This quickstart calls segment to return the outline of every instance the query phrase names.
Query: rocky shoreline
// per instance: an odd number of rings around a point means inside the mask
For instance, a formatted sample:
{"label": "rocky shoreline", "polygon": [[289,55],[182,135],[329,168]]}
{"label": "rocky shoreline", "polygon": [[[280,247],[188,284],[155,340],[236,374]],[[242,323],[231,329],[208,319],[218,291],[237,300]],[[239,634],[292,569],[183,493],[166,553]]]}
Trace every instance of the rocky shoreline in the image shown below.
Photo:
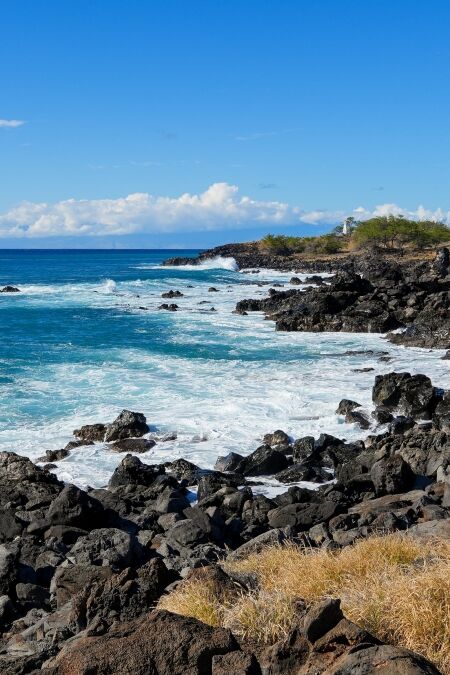
{"label": "rocky shoreline", "polygon": [[[221,561],[238,558],[269,544],[287,542],[336,550],[379,532],[406,531],[411,537],[450,537],[450,392],[435,388],[427,376],[393,373],[377,376],[373,389],[374,419],[388,428],[354,444],[328,435],[292,439],[280,430],[265,436],[263,444],[247,457],[232,454],[218,459],[215,471],[206,471],[183,459],[161,465],[147,465],[128,453],[113,474],[106,489],[82,489],[62,483],[49,471],[14,453],[0,453],[1,515],[0,573],[1,671],[6,675],[24,673],[184,673],[264,673],[374,672],[380,658],[385,669],[377,672],[438,673],[434,667],[419,656],[393,646],[386,646],[344,618],[337,601],[326,601],[299,613],[299,626],[287,640],[268,649],[244,643],[227,630],[209,627],[195,620],[155,608],[160,597],[194,574],[221,575],[221,583],[248,584],[249,580],[231,578],[221,569]],[[125,411],[112,423],[85,426],[75,432],[79,443],[100,439],[132,449],[148,429],[144,415]],[[313,480],[319,484],[315,491],[293,486],[274,499],[253,493],[252,486],[262,475],[274,475],[281,481]],[[363,426],[366,418],[355,401],[340,401],[337,412]],[[197,500],[192,502],[192,485],[197,489]],[[403,670],[395,670],[399,661]]]}
{"label": "rocky shoreline", "polygon": [[[297,273],[321,272],[334,273],[331,282],[325,283],[317,276],[303,283],[320,283],[318,288],[297,288],[279,291],[272,287],[267,298],[242,300],[236,305],[236,313],[243,314],[253,311],[263,311],[268,319],[275,320],[276,330],[318,332],[327,331],[388,333],[388,339],[393,343],[407,346],[450,350],[450,251],[445,247],[437,250],[434,258],[394,260],[379,253],[356,255],[349,254],[330,256],[326,259],[303,260],[298,256],[277,256],[261,253],[256,244],[231,244],[202,252],[197,259],[175,258],[167,260],[166,264],[179,265],[201,263],[205,260],[219,256],[233,256],[240,268],[266,268]],[[290,280],[293,286],[302,286],[300,280],[295,276]]]}
{"label": "rocky shoreline", "polygon": [[[158,608],[158,601],[190,581],[251,593],[257,580],[251,575],[233,574],[225,565],[273,545],[289,545],[337,552],[375,535],[401,532],[420,541],[450,540],[450,392],[433,385],[428,376],[393,372],[375,377],[372,394],[374,410],[370,413],[353,400],[336,400],[336,414],[372,434],[353,443],[327,434],[294,438],[279,429],[265,435],[262,444],[246,457],[233,452],[218,458],[214,470],[206,470],[184,459],[151,465],[136,457],[154,446],[144,414],[125,410],[115,420],[86,425],[74,431],[74,439],[63,449],[46,452],[39,466],[13,452],[0,452],[0,671],[6,675],[41,673],[48,675],[155,674],[255,675],[340,673],[432,674],[441,672],[421,655],[383,642],[345,617],[337,597],[308,605],[299,597],[296,623],[280,641],[260,645],[231,631]],[[236,313],[262,311],[282,331],[386,332],[393,343],[450,350],[449,299],[449,251],[441,248],[432,261],[398,263],[370,256],[312,263],[310,268],[280,257],[262,256],[249,245],[235,245],[204,252],[198,262],[217,255],[234,256],[240,266],[334,273],[333,278],[292,279],[290,290],[269,289],[268,298],[239,301]],[[98,442],[107,443],[111,451],[125,454],[105,488],[84,490],[61,481],[52,473],[54,462],[68,456],[73,448]],[[273,499],[258,493],[258,483],[270,476],[287,489]],[[314,483],[316,490],[294,485],[306,481]],[[165,298],[181,297],[178,291],[168,291]],[[167,264],[186,264],[181,258]]]}

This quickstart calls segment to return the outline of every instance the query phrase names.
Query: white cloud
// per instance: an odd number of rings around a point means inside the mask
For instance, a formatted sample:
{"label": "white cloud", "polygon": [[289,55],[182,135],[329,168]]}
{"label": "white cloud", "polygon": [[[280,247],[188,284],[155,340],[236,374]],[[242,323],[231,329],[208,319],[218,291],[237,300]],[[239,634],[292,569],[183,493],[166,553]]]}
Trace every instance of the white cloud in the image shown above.
{"label": "white cloud", "polygon": [[81,200],[70,199],[51,204],[44,203],[25,202],[0,215],[0,237],[18,237],[119,235],[141,233],[196,232],[218,230],[231,230],[242,227],[266,226],[268,231],[276,227],[307,224],[336,224],[349,215],[364,219],[374,215],[397,214],[401,213],[412,218],[442,219],[450,223],[450,212],[445,213],[441,210],[431,211],[420,206],[414,211],[405,210],[394,204],[379,205],[372,211],[360,206],[350,212],[319,210],[307,211],[280,201],[263,201],[240,195],[237,186],[224,183],[214,183],[204,193],[196,194],[185,193],[178,197],[155,196],[148,193],[135,193],[119,199]]}
{"label": "white cloud", "polygon": [[5,119],[0,119],[0,128],[14,128],[22,126],[26,123],[24,120],[17,120],[13,119],[9,120]]}

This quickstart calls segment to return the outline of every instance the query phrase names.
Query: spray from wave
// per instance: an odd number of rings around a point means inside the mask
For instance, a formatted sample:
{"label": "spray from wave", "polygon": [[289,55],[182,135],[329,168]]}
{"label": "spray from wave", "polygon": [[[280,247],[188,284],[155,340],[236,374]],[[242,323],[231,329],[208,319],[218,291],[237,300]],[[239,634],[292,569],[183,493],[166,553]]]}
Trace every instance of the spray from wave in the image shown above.
{"label": "spray from wave", "polygon": [[101,285],[99,290],[103,293],[108,294],[117,292],[117,285],[115,281],[111,279],[106,279]]}
{"label": "spray from wave", "polygon": [[191,271],[221,269],[231,271],[238,271],[238,266],[236,260],[232,257],[215,256],[215,257],[206,259],[197,264],[174,266],[164,266],[164,269],[173,269]]}

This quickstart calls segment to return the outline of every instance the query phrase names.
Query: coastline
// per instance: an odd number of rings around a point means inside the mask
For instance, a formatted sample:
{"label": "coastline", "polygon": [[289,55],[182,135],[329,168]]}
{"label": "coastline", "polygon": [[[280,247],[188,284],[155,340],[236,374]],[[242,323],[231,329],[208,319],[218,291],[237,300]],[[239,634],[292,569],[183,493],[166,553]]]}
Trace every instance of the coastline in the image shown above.
{"label": "coastline", "polygon": [[[13,453],[0,452],[0,481],[3,487],[2,553],[8,573],[3,578],[4,601],[0,617],[4,631],[0,662],[5,674],[21,672],[65,673],[80,646],[95,650],[127,620],[135,636],[143,622],[153,631],[161,620],[167,622],[165,630],[183,631],[176,614],[149,613],[160,597],[167,598],[201,567],[213,574],[225,574],[220,584],[231,583],[220,565],[280,543],[337,552],[375,535],[400,532],[427,540],[450,538],[450,418],[449,395],[423,374],[396,373],[396,362],[383,350],[362,350],[362,360],[384,364],[374,380],[373,366],[361,367],[366,382],[370,381],[371,401],[348,400],[341,391],[332,404],[341,421],[342,434],[334,436],[319,419],[320,433],[294,437],[281,429],[267,429],[261,444],[246,456],[225,451],[213,470],[181,456],[170,462],[145,461],[154,450],[154,434],[141,413],[123,411],[116,420],[103,418],[77,430],[66,455],[54,457],[65,460],[87,443],[106,443],[119,452],[117,465],[106,487],[80,489],[55,478],[50,452],[44,469]],[[436,273],[433,261],[424,263],[413,285],[372,266],[366,278],[359,277],[346,261],[336,275],[299,292],[295,282],[291,290],[270,290],[268,298],[238,301],[236,321],[254,321],[249,311],[265,311],[272,332],[292,340],[306,326],[296,323],[294,332],[279,329],[280,316],[312,316],[303,308],[320,303],[323,297],[346,295],[345,311],[382,286],[392,305],[382,306],[382,311],[398,313],[400,305],[414,307],[407,297],[388,294],[403,283],[411,296],[429,288],[415,314],[410,313],[411,325],[429,311],[426,298],[446,293],[445,277]],[[214,671],[259,673],[276,665],[278,659],[251,645],[237,648],[232,634],[222,652],[241,663],[236,670]],[[333,315],[321,310],[319,328],[308,335],[313,342],[319,335],[346,336],[340,303]],[[416,658],[417,673],[434,672],[431,665]],[[330,314],[341,321],[338,333],[329,332]],[[353,327],[361,328],[368,316],[355,313]],[[406,340],[406,347],[391,347],[421,354],[424,347],[411,348]],[[432,359],[445,354],[446,345],[439,351],[426,349]],[[393,646],[392,658],[412,658]],[[307,648],[312,668],[316,658],[312,642]],[[26,653],[18,651],[28,630]],[[278,489],[271,492],[264,487],[276,480]],[[439,345],[445,345],[445,331],[437,336]],[[244,670],[245,654],[249,655],[250,670]],[[368,637],[361,653],[375,642]],[[198,629],[193,618],[188,631]],[[177,668],[189,668],[189,659]],[[212,634],[200,638],[204,645]],[[336,622],[345,620],[338,611]],[[372,339],[381,341],[377,330]],[[351,351],[344,358],[359,356]]]}

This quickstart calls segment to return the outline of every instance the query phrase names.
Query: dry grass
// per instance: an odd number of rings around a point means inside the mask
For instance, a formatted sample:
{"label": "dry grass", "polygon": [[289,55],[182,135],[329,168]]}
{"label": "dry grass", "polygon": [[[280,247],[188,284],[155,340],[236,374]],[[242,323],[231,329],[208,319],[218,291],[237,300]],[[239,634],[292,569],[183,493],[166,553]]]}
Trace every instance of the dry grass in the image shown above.
{"label": "dry grass", "polygon": [[223,592],[216,586],[195,580],[186,582],[160,602],[160,606],[173,612],[195,617],[210,625],[230,627],[237,635],[267,644],[271,644],[287,633],[295,619],[297,601],[300,597],[309,604],[325,597],[340,597],[345,615],[384,641],[417,651],[432,661],[445,673],[450,673],[450,541],[438,541],[425,544],[405,535],[395,534],[364,539],[338,552],[329,552],[322,550],[306,550],[293,546],[271,547],[258,554],[224,565],[225,570],[257,573],[261,589],[255,593]]}

